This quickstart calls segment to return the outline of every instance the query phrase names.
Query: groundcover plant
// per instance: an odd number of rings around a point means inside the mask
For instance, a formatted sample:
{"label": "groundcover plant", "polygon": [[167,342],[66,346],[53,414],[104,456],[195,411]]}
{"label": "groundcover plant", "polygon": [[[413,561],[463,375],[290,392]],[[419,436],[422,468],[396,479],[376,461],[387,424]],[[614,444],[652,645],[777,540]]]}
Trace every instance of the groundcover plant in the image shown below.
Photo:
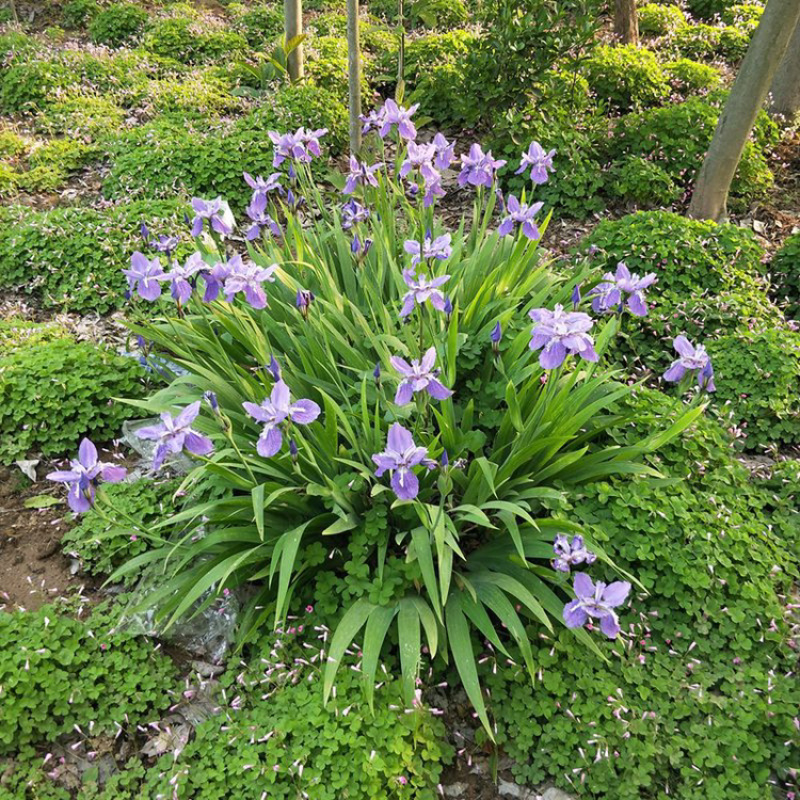
{"label": "groundcover plant", "polygon": [[[579,520],[555,520],[543,507],[578,485],[615,475],[658,474],[639,459],[677,435],[701,415],[703,391],[712,389],[710,362],[678,342],[681,366],[666,377],[698,384],[692,401],[668,428],[621,447],[607,433],[632,418],[614,410],[633,388],[599,363],[624,314],[645,315],[654,276],[638,276],[625,268],[600,276],[587,269],[566,280],[551,269],[537,244],[549,221],[534,196],[502,197],[495,182],[501,162],[475,144],[459,158],[441,133],[430,143],[417,143],[412,111],[391,101],[365,119],[365,130],[374,132],[378,157],[372,164],[351,157],[343,195],[333,201],[312,178],[311,162],[320,156],[325,130],[273,133],[275,174],[243,177],[254,191],[247,222],[237,224],[223,198],[194,198],[190,222],[197,249],[182,265],[165,253],[135,253],[126,274],[140,314],[133,331],[183,369],[168,386],[136,406],[162,419],[138,432],[155,443],[153,470],[183,451],[195,461],[179,490],[184,508],[146,532],[154,546],[121,566],[111,580],[144,570],[151,587],[146,600],[168,624],[210,605],[218,595],[238,590],[246,604],[237,634],[243,643],[326,591],[342,595],[341,613],[325,654],[324,693],[329,697],[342,661],[358,664],[368,700],[372,698],[381,658],[397,658],[407,706],[418,702],[419,675],[428,661],[453,664],[482,724],[491,732],[473,647],[485,640],[509,659],[522,661],[535,676],[528,632],[565,625],[602,659],[596,636],[615,637],[636,575],[622,575],[609,586],[590,577],[593,561],[608,560],[597,544],[584,537]],[[448,231],[437,213],[446,170],[458,171],[458,191],[474,192],[473,217]],[[90,500],[102,475],[82,462],[57,477]],[[520,167],[537,186],[547,180],[553,156],[537,144],[526,151]]]}

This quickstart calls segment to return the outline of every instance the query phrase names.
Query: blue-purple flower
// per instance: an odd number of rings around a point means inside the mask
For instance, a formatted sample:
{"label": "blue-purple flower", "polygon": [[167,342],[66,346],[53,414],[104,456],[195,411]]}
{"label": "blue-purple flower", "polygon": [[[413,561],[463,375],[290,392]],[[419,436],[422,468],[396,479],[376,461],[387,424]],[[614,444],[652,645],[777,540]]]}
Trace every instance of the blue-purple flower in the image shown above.
{"label": "blue-purple flower", "polygon": [[546,153],[539,143],[534,141],[530,144],[527,152],[523,153],[521,163],[519,168],[515,174],[520,174],[530,168],[531,172],[530,176],[532,181],[538,185],[545,183],[548,179],[548,170],[554,172],[553,159],[556,151],[553,149]]}
{"label": "blue-purple flower", "polygon": [[455,159],[455,154],[454,152],[455,144],[448,141],[444,135],[440,132],[435,135],[432,143],[435,151],[434,166],[437,170],[447,170]]}
{"label": "blue-purple flower", "polygon": [[555,538],[553,547],[555,555],[553,566],[556,571],[569,572],[573,566],[580,564],[593,564],[597,555],[586,548],[583,536],[579,535],[573,536],[571,540],[565,534],[558,534]]}
{"label": "blue-purple flower", "polygon": [[347,177],[345,186],[343,190],[343,194],[351,194],[355,192],[357,186],[364,186],[369,185],[374,187],[378,187],[378,182],[375,176],[375,172],[379,171],[383,165],[381,162],[371,165],[360,162],[352,155],[350,157],[350,170]]}
{"label": "blue-purple flower", "polygon": [[309,163],[321,154],[319,139],[328,132],[326,128],[313,131],[306,131],[304,127],[300,127],[295,133],[282,134],[272,131],[267,133],[274,146],[273,166],[278,167],[286,160],[293,160],[303,163]]}
{"label": "blue-purple flower", "polygon": [[307,399],[299,399],[292,404],[289,387],[280,378],[274,384],[269,398],[264,399],[260,405],[250,402],[244,402],[243,407],[250,416],[264,425],[257,443],[257,452],[264,457],[272,457],[280,451],[283,441],[283,427],[291,423],[307,425],[316,420],[321,412],[319,404]]}
{"label": "blue-purple flower", "polygon": [[169,280],[171,284],[171,295],[174,300],[181,303],[187,302],[191,295],[195,278],[198,273],[208,270],[208,266],[200,253],[194,252],[187,260],[183,266],[175,262],[171,271],[163,276],[163,280]]}
{"label": "blue-purple flower", "polygon": [[266,293],[262,285],[265,282],[275,282],[274,273],[279,265],[274,264],[266,268],[261,267],[250,261],[243,261],[240,256],[234,256],[228,263],[229,273],[224,280],[223,289],[227,301],[231,302],[237,293],[243,292],[247,301],[254,309],[263,309],[268,305]]}
{"label": "blue-purple flower", "polygon": [[620,632],[619,619],[614,609],[624,603],[631,589],[631,584],[624,581],[615,582],[608,585],[599,581],[595,584],[586,573],[576,573],[573,586],[577,598],[567,603],[563,611],[563,618],[568,628],[582,627],[591,619],[600,619],[600,630],[609,638],[615,638]]}
{"label": "blue-purple flower", "polygon": [[296,306],[305,320],[307,320],[311,303],[315,300],[315,295],[311,291],[298,288],[296,295]]}
{"label": "blue-purple flower", "polygon": [[415,104],[408,108],[399,105],[392,99],[388,99],[382,108],[365,119],[367,120],[366,131],[373,125],[379,128],[379,134],[383,139],[389,134],[392,128],[396,126],[400,137],[407,140],[415,140],[417,132],[416,128],[411,118],[420,104]]}
{"label": "blue-purple flower", "polygon": [[407,155],[400,168],[398,174],[400,178],[406,178],[412,170],[417,170],[423,178],[426,184],[439,178],[439,174],[435,168],[433,162],[437,154],[435,145],[431,143],[425,144],[418,144],[412,141],[408,143],[406,151]]}
{"label": "blue-purple flower", "polygon": [[535,220],[536,215],[541,209],[544,203],[540,202],[529,205],[518,200],[514,195],[509,195],[506,208],[507,212],[498,229],[499,236],[505,236],[511,233],[516,226],[521,226],[523,233],[528,239],[536,241],[541,238],[541,234]]}
{"label": "blue-purple flower", "polygon": [[663,376],[665,381],[672,382],[681,381],[686,373],[696,372],[699,388],[709,392],[714,392],[716,388],[714,381],[714,373],[710,358],[703,345],[694,345],[682,334],[674,338],[673,345],[679,356],[666,371]]}
{"label": "blue-purple flower", "polygon": [[507,163],[505,160],[494,160],[491,151],[484,153],[479,143],[472,143],[468,154],[461,154],[461,160],[462,168],[458,177],[458,184],[462,187],[466,185],[492,187],[496,171]]}
{"label": "blue-purple flower", "polygon": [[137,251],[131,256],[131,268],[122,270],[128,280],[129,289],[132,293],[134,288],[141,298],[150,301],[156,300],[161,294],[161,280],[164,274],[163,269],[157,257],[151,260],[147,259],[145,255]]}
{"label": "blue-purple flower", "polygon": [[391,486],[398,499],[405,500],[413,500],[419,493],[419,480],[412,470],[419,465],[423,464],[430,469],[436,467],[436,462],[429,459],[427,448],[415,446],[411,432],[398,423],[394,423],[389,430],[386,449],[382,452],[373,455],[372,459],[378,468],[374,475],[380,479],[387,470],[391,472]]}
{"label": "blue-purple flower", "polygon": [[247,240],[251,241],[257,238],[261,233],[262,228],[268,228],[273,235],[277,237],[282,235],[282,231],[280,227],[267,212],[267,195],[256,193],[253,197],[246,210],[247,215],[254,224],[246,231],[246,236]]}
{"label": "blue-purple flower", "polygon": [[125,479],[127,472],[125,468],[99,461],[96,447],[88,438],[84,438],[80,444],[77,459],[71,461],[69,470],[53,471],[46,476],[48,480],[63,483],[68,486],[68,503],[71,510],[77,513],[85,512],[91,508],[94,503],[95,495],[95,487],[100,480],[111,483],[117,483]]}
{"label": "blue-purple flower", "polygon": [[403,304],[400,314],[401,318],[408,316],[413,310],[416,304],[422,305],[428,301],[436,310],[444,311],[446,302],[445,298],[438,288],[449,280],[450,276],[446,275],[431,279],[424,275],[417,276],[415,269],[408,269],[403,271],[403,278],[410,291],[403,296]]}
{"label": "blue-purple flower", "polygon": [[210,439],[194,430],[191,426],[192,422],[196,419],[200,411],[201,402],[198,400],[183,409],[178,415],[173,417],[169,412],[164,412],[160,415],[161,423],[136,430],[136,436],[142,439],[156,441],[153,464],[153,470],[159,470],[167,455],[180,453],[184,450],[195,455],[203,456],[207,455],[213,451],[213,444]]}
{"label": "blue-purple flower", "polygon": [[351,198],[342,205],[342,226],[343,230],[348,230],[366,220],[370,217],[370,210],[365,206],[360,203],[354,198]]}
{"label": "blue-purple flower", "polygon": [[453,394],[452,390],[445,387],[438,379],[439,370],[435,369],[436,351],[435,347],[430,347],[420,360],[412,360],[410,364],[399,356],[391,356],[390,363],[402,378],[395,397],[395,404],[404,405],[410,401],[416,392],[426,392],[436,400],[445,400]]}
{"label": "blue-purple flower", "polygon": [[195,237],[200,236],[206,222],[211,230],[223,236],[227,236],[231,234],[235,226],[234,217],[228,204],[220,196],[212,200],[204,200],[200,198],[192,198],[191,203],[195,216],[192,222],[191,234]]}
{"label": "blue-purple flower", "polygon": [[[632,314],[642,317],[646,316],[648,309],[643,291],[657,281],[656,273],[651,273],[643,277],[631,272],[624,262],[619,262],[615,273],[605,273],[602,282],[592,289],[588,296],[593,296],[592,307],[596,313],[606,313],[621,310],[626,305]],[[623,294],[627,294],[628,298],[624,298]]]}
{"label": "blue-purple flower", "polygon": [[565,311],[562,305],[557,304],[553,311],[543,308],[530,310],[529,315],[535,323],[532,329],[532,338],[529,345],[531,350],[541,350],[539,361],[542,369],[554,369],[562,364],[567,355],[576,354],[588,361],[596,362],[598,358],[592,337],[587,333],[593,327],[593,321],[589,315],[583,312]]}
{"label": "blue-purple flower", "polygon": [[411,264],[416,267],[423,260],[427,261],[435,259],[440,260],[446,260],[452,253],[451,236],[449,233],[438,236],[434,240],[430,234],[426,234],[422,246],[418,240],[405,240],[404,247],[405,252],[413,256]]}
{"label": "blue-purple flower", "polygon": [[243,174],[245,182],[253,189],[253,198],[261,195],[266,196],[273,191],[277,191],[281,193],[283,190],[280,181],[282,177],[281,173],[272,173],[266,179],[260,176],[254,177],[245,171]]}

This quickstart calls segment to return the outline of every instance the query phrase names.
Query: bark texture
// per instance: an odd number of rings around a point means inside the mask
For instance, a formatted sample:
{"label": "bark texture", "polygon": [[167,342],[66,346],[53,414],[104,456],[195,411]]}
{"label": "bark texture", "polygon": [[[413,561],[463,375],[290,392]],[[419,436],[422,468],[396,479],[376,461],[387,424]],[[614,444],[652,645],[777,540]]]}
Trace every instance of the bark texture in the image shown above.
{"label": "bark texture", "polygon": [[777,116],[781,116],[791,123],[800,111],[800,21],[799,21],[785,53],[772,82],[770,112]]}
{"label": "bark texture", "polygon": [[[284,0],[285,32],[285,36],[288,41],[303,33],[302,0]],[[288,70],[290,79],[294,82],[304,78],[304,67],[303,46],[301,42],[288,56]]]}
{"label": "bark texture", "polygon": [[615,5],[614,12],[614,32],[623,44],[628,44],[639,45],[639,40],[638,21],[636,5],[636,0],[614,0]]}
{"label": "bark texture", "polygon": [[359,0],[347,0],[348,79],[349,85],[349,125],[350,151],[352,155],[357,155],[361,148],[362,125],[360,120],[361,114],[361,56],[359,32]]}
{"label": "bark texture", "polygon": [[718,221],[727,215],[727,199],[731,183],[758,112],[762,108],[776,72],[800,17],[800,0],[769,0],[754,35],[719,120],[712,140],[697,179],[688,215],[695,218]]}

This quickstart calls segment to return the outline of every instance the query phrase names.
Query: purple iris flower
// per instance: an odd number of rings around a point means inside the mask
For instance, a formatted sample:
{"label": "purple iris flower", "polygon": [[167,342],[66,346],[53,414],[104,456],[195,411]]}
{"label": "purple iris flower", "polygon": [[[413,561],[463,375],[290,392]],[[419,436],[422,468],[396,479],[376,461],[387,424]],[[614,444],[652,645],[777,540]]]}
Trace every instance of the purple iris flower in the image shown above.
{"label": "purple iris flower", "polygon": [[382,452],[373,455],[372,459],[378,468],[374,475],[380,479],[387,470],[391,471],[391,486],[398,499],[405,500],[413,500],[419,492],[419,482],[412,469],[422,463],[430,469],[436,467],[436,462],[428,458],[427,448],[415,446],[411,432],[398,423],[394,423],[389,430],[386,449]]}
{"label": "purple iris flower", "polygon": [[265,281],[272,282],[276,281],[273,275],[279,265],[274,264],[266,268],[262,268],[251,261],[243,261],[240,256],[235,256],[229,262],[230,272],[224,281],[223,289],[227,301],[231,302],[237,293],[243,292],[249,304],[256,309],[264,309],[268,303],[266,293],[262,285]]}
{"label": "purple iris flower", "polygon": [[372,109],[367,115],[361,114],[360,119],[363,124],[362,133],[366,134],[375,129],[379,129],[383,123],[383,116],[384,108]]}
{"label": "purple iris flower", "polygon": [[185,303],[190,298],[193,287],[193,279],[199,272],[208,270],[208,266],[200,253],[194,252],[187,260],[184,266],[180,266],[177,262],[173,265],[173,269],[162,278],[171,282],[171,295],[173,299],[181,303]]}
{"label": "purple iris flower", "polygon": [[505,236],[510,234],[516,225],[520,225],[524,234],[528,239],[536,241],[542,237],[535,221],[536,214],[541,210],[543,203],[539,202],[529,205],[518,200],[514,195],[509,195],[507,203],[507,215],[502,221],[498,229],[499,236]]}
{"label": "purple iris flower", "polygon": [[577,309],[580,304],[582,300],[580,288],[580,284],[576,284],[574,288],[571,296],[571,300],[573,305],[573,310]]}
{"label": "purple iris flower", "polygon": [[96,484],[101,480],[111,483],[118,483],[126,477],[127,471],[123,467],[107,464],[98,460],[98,453],[96,447],[88,438],[84,438],[80,444],[78,454],[78,459],[71,461],[69,470],[51,472],[47,476],[48,480],[68,484],[68,503],[71,510],[77,513],[85,512],[91,508],[94,502]]}
{"label": "purple iris flower", "polygon": [[201,401],[198,400],[186,407],[175,417],[168,412],[161,413],[161,424],[146,427],[136,430],[136,436],[142,439],[157,441],[157,446],[154,454],[153,471],[159,470],[168,454],[176,454],[185,450],[195,455],[205,456],[213,451],[213,443],[209,438],[192,429],[191,424],[197,417],[200,411]]}
{"label": "purple iris flower", "polygon": [[417,132],[416,128],[411,118],[418,108],[420,104],[415,104],[408,108],[398,105],[393,99],[388,99],[379,113],[379,117],[381,125],[379,132],[380,138],[385,138],[394,126],[397,126],[398,132],[401,138],[408,140],[415,140]]}
{"label": "purple iris flower", "polygon": [[587,313],[565,311],[562,305],[556,304],[554,311],[543,308],[530,310],[529,315],[536,323],[533,327],[530,349],[535,351],[541,349],[539,363],[543,369],[554,369],[561,365],[567,355],[576,353],[585,360],[594,362],[598,360],[592,337],[587,333],[593,327],[593,321]]}
{"label": "purple iris flower", "polygon": [[278,167],[285,160],[295,160],[301,163],[309,163],[321,154],[319,139],[328,132],[326,128],[313,131],[306,131],[304,127],[300,127],[295,133],[280,134],[273,131],[267,133],[274,146],[273,166]]}
{"label": "purple iris flower", "polygon": [[696,372],[699,387],[709,392],[714,392],[716,388],[714,381],[714,373],[710,358],[703,345],[694,345],[682,334],[674,338],[673,345],[679,356],[663,375],[664,380],[671,382],[681,381],[687,372]]}
{"label": "purple iris flower", "polygon": [[191,234],[195,237],[200,236],[203,230],[204,221],[208,221],[210,229],[223,236],[227,236],[231,234],[235,226],[234,218],[229,206],[221,197],[206,201],[200,198],[192,198],[191,203],[195,216],[192,222]]}
{"label": "purple iris flower", "polygon": [[405,252],[412,255],[412,265],[416,266],[423,260],[446,260],[452,254],[451,239],[450,233],[439,236],[433,240],[429,233],[426,236],[421,246],[419,241],[413,240],[405,240],[404,247]]}
{"label": "purple iris flower", "polygon": [[362,262],[366,257],[373,243],[372,238],[365,238],[363,242],[360,239],[356,234],[351,243],[351,252],[359,262]]}
{"label": "purple iris flower", "polygon": [[351,198],[342,205],[342,229],[347,230],[358,224],[367,220],[370,216],[370,210],[361,204],[356,199]]}
{"label": "purple iris flower", "polygon": [[237,255],[225,262],[219,262],[209,269],[207,268],[202,274],[205,284],[204,302],[211,302],[217,299],[223,287],[225,281],[232,272],[235,267],[241,260],[241,256]]}
{"label": "purple iris flower", "polygon": [[527,152],[523,153],[521,163],[519,168],[515,174],[520,174],[530,167],[531,171],[531,180],[538,185],[545,183],[548,179],[548,170],[554,172],[553,159],[556,151],[553,149],[546,153],[540,144],[534,141],[530,144]]}
{"label": "purple iris flower", "polygon": [[246,239],[250,241],[255,239],[260,235],[262,228],[267,227],[273,235],[277,237],[281,235],[282,231],[280,227],[267,212],[267,195],[256,193],[253,197],[245,212],[254,224],[246,232]]}
{"label": "purple iris flower", "polygon": [[433,145],[435,150],[434,167],[438,170],[447,170],[455,159],[455,154],[454,152],[455,144],[448,141],[442,133],[437,133],[433,140]]}
{"label": "purple iris flower", "polygon": [[411,401],[414,393],[424,391],[437,400],[445,400],[453,394],[452,390],[446,388],[438,379],[439,370],[435,370],[436,351],[435,347],[430,347],[420,360],[412,360],[410,364],[402,358],[397,356],[392,356],[389,361],[393,367],[402,377],[395,398],[395,404],[404,405]]}
{"label": "purple iris flower", "polygon": [[141,298],[150,301],[156,300],[161,294],[161,286],[160,282],[164,274],[158,257],[148,261],[145,255],[137,251],[131,256],[131,268],[121,270],[127,278],[130,291],[136,290]]}
{"label": "purple iris flower", "polygon": [[243,174],[245,182],[253,189],[253,196],[254,198],[260,195],[266,196],[273,191],[277,191],[281,193],[283,192],[280,182],[282,175],[279,173],[272,173],[265,179],[260,176],[254,177],[245,171]]}
{"label": "purple iris flower", "polygon": [[502,330],[501,323],[498,321],[492,330],[490,334],[490,339],[494,348],[497,349],[502,338]]}
{"label": "purple iris flower", "polygon": [[257,443],[257,452],[264,457],[272,457],[280,451],[283,440],[282,425],[287,421],[306,426],[316,420],[321,412],[320,407],[313,401],[306,399],[297,400],[292,404],[289,387],[281,380],[276,380],[269,398],[263,400],[260,405],[250,402],[244,402],[243,406],[249,415],[259,422],[265,424]]}
{"label": "purple iris flower", "polygon": [[413,170],[418,170],[426,184],[439,178],[439,174],[434,167],[433,162],[437,155],[435,145],[431,143],[427,144],[418,144],[412,141],[408,143],[407,150],[407,155],[401,166],[398,174],[400,178],[405,178]]}
{"label": "purple iris flower", "polygon": [[324,128],[311,131],[307,131],[303,128],[301,128],[303,139],[304,140],[307,152],[312,157],[321,157],[321,149],[319,140],[328,133],[328,129]]}
{"label": "purple iris flower", "polygon": [[490,150],[485,154],[479,144],[473,143],[468,154],[461,154],[462,169],[458,177],[458,184],[462,187],[468,184],[475,186],[484,186],[490,188],[493,183],[496,171],[507,163],[505,160],[495,160]]}
{"label": "purple iris flower", "polygon": [[150,241],[150,247],[161,253],[165,254],[169,258],[172,253],[177,249],[179,242],[178,236],[169,236],[161,234],[158,238],[158,240]]}
{"label": "purple iris flower", "polygon": [[615,638],[620,631],[618,616],[613,609],[624,603],[631,589],[631,584],[624,581],[615,582],[608,585],[599,581],[595,584],[586,573],[576,573],[573,586],[577,598],[567,603],[563,611],[563,618],[568,628],[583,627],[591,618],[600,619],[600,630],[609,638]]}
{"label": "purple iris flower", "polygon": [[403,271],[403,278],[410,291],[403,296],[403,304],[400,314],[401,318],[408,316],[413,310],[416,303],[421,306],[428,301],[436,310],[445,311],[445,296],[437,289],[449,280],[450,276],[446,275],[431,279],[423,275],[417,277],[415,269],[408,269]]}
{"label": "purple iris flower", "polygon": [[296,296],[296,306],[300,311],[304,319],[307,320],[311,303],[315,300],[315,295],[310,290],[298,289]]}
{"label": "purple iris flower", "polygon": [[374,174],[377,171],[384,165],[381,162],[371,165],[359,162],[352,154],[350,157],[350,169],[343,192],[345,194],[352,194],[359,185],[363,186],[370,185],[374,187],[378,187],[378,181]]}
{"label": "purple iris flower", "polygon": [[555,570],[563,572],[570,572],[571,567],[582,563],[591,564],[596,561],[596,554],[588,550],[585,545],[583,535],[574,535],[571,541],[565,534],[558,534],[555,538],[553,547],[555,555],[553,566]]}
{"label": "purple iris flower", "polygon": [[[626,303],[628,308],[632,314],[642,317],[646,316],[648,309],[645,299],[644,290],[657,281],[656,273],[650,273],[642,278],[637,274],[631,273],[624,262],[619,262],[615,273],[604,273],[603,282],[597,285],[588,295],[594,297],[592,304],[593,310],[598,313],[607,313],[622,309]],[[627,301],[623,300],[623,293],[628,294]]]}

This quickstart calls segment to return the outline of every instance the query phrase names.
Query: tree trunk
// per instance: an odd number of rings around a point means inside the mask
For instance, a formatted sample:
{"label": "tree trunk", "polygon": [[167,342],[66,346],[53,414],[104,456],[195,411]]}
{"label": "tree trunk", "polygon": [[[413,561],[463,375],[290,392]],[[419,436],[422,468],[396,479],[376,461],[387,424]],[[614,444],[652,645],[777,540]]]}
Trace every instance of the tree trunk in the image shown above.
{"label": "tree trunk", "polygon": [[[285,36],[288,41],[303,33],[302,0],[284,0],[285,30]],[[302,42],[288,55],[288,70],[291,81],[296,82],[303,78],[304,72],[303,47]]]}
{"label": "tree trunk", "polygon": [[350,155],[357,155],[361,147],[362,126],[361,121],[361,56],[359,34],[359,0],[347,0],[347,31],[348,55],[349,107]]}
{"label": "tree trunk", "polygon": [[768,0],[767,4],[721,115],[698,177],[688,213],[690,217],[718,221],[727,215],[726,203],[731,183],[758,112],[762,107],[779,64],[800,18],[800,0]]}
{"label": "tree trunk", "polygon": [[638,45],[639,41],[638,20],[636,6],[636,0],[614,0],[615,7],[614,12],[614,32],[619,38],[622,43],[627,44]]}
{"label": "tree trunk", "polygon": [[772,82],[770,113],[781,116],[788,122],[793,122],[800,109],[800,22],[798,22],[783,58]]}

